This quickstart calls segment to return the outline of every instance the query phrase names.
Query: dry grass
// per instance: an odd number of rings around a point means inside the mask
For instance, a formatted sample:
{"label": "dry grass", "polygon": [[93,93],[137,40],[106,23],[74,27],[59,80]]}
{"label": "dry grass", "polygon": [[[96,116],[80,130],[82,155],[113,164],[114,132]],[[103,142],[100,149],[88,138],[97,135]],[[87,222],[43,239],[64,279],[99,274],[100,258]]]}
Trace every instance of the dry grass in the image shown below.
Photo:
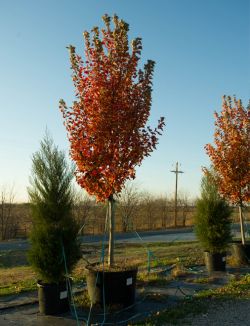
{"label": "dry grass", "polygon": [[[17,266],[19,267],[0,268],[0,295],[6,295],[15,294],[26,291],[35,290],[37,281],[37,276],[30,266]],[[85,270],[83,264],[79,262],[72,273],[73,280],[76,282],[84,281],[84,276]]]}
{"label": "dry grass", "polygon": [[239,267],[240,265],[236,257],[232,255],[230,257],[229,255],[226,259],[226,262],[228,266],[235,267]]}
{"label": "dry grass", "polygon": [[36,287],[36,278],[35,274],[32,270],[31,267],[25,266],[21,266],[23,267],[19,267],[0,269],[0,296],[3,295],[16,294],[25,291],[34,290]]}
{"label": "dry grass", "polygon": [[[203,259],[203,254],[197,243],[192,242],[188,243],[164,243],[140,245],[122,244],[116,245],[115,254],[116,264],[139,266],[139,276],[141,274],[141,281],[157,284],[166,283],[168,280],[153,274],[147,276],[145,272],[148,268],[149,263],[151,268],[158,267],[167,267],[179,261],[183,268],[190,265],[202,263]],[[0,252],[0,295],[11,294],[24,291],[33,290],[36,288],[36,283],[37,277],[28,264],[25,251]],[[83,258],[78,263],[71,274],[74,282],[83,282],[85,279],[85,267],[88,262],[96,262],[100,261],[101,255],[101,250],[100,245],[84,245],[83,250]],[[152,254],[149,262],[148,259],[148,249]],[[105,259],[107,256],[107,247],[105,250]],[[22,262],[25,266],[19,266]],[[16,264],[15,268],[12,264]],[[179,274],[180,277],[180,269]]]}
{"label": "dry grass", "polygon": [[168,277],[160,274],[155,273],[139,272],[137,278],[137,283],[138,287],[151,286],[164,286],[170,282],[171,278]]}
{"label": "dry grass", "polygon": [[0,281],[0,288],[9,284],[18,283],[22,281],[32,280],[34,279],[35,281],[35,274],[32,270],[31,267],[26,266],[22,266],[22,267],[0,269],[0,276],[1,274]]}

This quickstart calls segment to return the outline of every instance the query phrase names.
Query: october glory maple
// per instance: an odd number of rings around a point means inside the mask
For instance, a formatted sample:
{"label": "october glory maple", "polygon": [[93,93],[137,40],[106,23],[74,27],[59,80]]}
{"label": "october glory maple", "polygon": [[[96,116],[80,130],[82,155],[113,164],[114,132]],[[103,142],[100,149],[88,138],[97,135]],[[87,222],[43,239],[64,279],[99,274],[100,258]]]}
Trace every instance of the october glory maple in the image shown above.
{"label": "october glory maple", "polygon": [[[250,106],[244,107],[241,100],[234,98],[224,96],[223,99],[222,109],[220,113],[215,112],[215,122],[214,145],[206,144],[205,148],[217,173],[217,179],[220,193],[232,203],[238,205],[240,209],[240,216],[242,206],[250,201]],[[240,217],[242,228],[242,242],[245,243],[244,234],[244,229],[241,215]]]}
{"label": "october glory maple", "polygon": [[151,104],[152,80],[154,65],[153,60],[148,60],[143,69],[138,69],[139,60],[141,55],[142,43],[140,38],[133,39],[131,51],[128,41],[129,25],[114,14],[113,18],[114,28],[111,28],[111,18],[107,14],[103,18],[105,28],[101,30],[101,37],[98,27],[92,28],[92,37],[88,32],[84,32],[85,46],[85,61],[75,51],[75,47],[69,45],[73,81],[76,89],[76,100],[71,108],[68,108],[63,100],[60,101],[60,107],[64,117],[71,148],[71,156],[76,164],[76,179],[80,186],[86,189],[90,195],[95,195],[98,201],[108,200],[109,222],[109,244],[108,265],[111,266],[114,262],[114,204],[113,195],[120,192],[127,179],[133,179],[135,175],[135,167],[141,164],[144,157],[149,155],[155,149],[164,126],[164,117],[159,118],[157,127],[153,129],[146,126],[149,117]]}
{"label": "october glory maple", "polygon": [[71,156],[76,164],[76,179],[80,186],[86,189],[90,195],[95,195],[99,201],[104,201],[114,194],[120,192],[126,180],[135,178],[135,166],[141,164],[143,158],[151,153],[158,143],[158,137],[163,129],[164,124],[164,117],[159,118],[157,127],[153,129],[146,126],[150,113],[153,69],[154,71],[154,61],[148,60],[143,69],[138,69],[138,65],[141,54],[142,42],[139,37],[132,41],[132,52],[129,47],[128,38],[129,25],[115,15],[113,16],[114,29],[111,28],[111,18],[106,14],[103,18],[105,25],[100,34],[98,27],[92,28],[92,37],[88,32],[84,32],[85,46],[85,60],[75,52],[75,47],[69,45],[73,81],[76,89],[76,100],[69,109],[63,100],[60,101],[60,107],[64,117],[71,148]]}

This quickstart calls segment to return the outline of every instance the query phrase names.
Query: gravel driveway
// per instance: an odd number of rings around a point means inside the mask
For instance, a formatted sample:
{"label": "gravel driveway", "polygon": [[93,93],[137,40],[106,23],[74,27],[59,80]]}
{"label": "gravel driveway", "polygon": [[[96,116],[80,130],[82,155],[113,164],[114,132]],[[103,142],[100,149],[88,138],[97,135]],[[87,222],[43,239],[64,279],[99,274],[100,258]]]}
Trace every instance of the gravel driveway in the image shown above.
{"label": "gravel driveway", "polygon": [[243,299],[245,300],[235,299],[237,300],[223,301],[218,304],[218,300],[216,306],[212,301],[206,314],[198,315],[191,319],[189,319],[185,322],[181,323],[181,325],[204,326],[250,326],[250,300]]}

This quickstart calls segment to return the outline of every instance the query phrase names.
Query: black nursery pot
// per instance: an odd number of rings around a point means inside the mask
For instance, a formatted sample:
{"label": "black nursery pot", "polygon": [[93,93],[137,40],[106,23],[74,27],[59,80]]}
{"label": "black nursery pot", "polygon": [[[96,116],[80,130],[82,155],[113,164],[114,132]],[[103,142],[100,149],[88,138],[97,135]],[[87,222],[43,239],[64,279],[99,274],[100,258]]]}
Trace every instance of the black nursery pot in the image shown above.
{"label": "black nursery pot", "polygon": [[38,290],[39,308],[39,312],[46,315],[52,315],[64,313],[69,311],[70,307],[70,302],[69,293],[67,289],[67,286],[66,281],[58,283],[50,283],[52,284],[45,283],[41,282],[43,281],[39,281],[37,282]]}
{"label": "black nursery pot", "polygon": [[241,241],[234,241],[232,244],[232,253],[236,260],[238,264],[249,264],[250,260],[250,243],[246,243],[244,246]]}
{"label": "black nursery pot", "polygon": [[225,271],[226,267],[226,253],[211,253],[206,251],[205,253],[204,251],[205,259],[205,264],[209,273],[211,273],[217,271]]}
{"label": "black nursery pot", "polygon": [[90,299],[93,304],[99,303],[102,307],[105,305],[111,305],[120,304],[125,307],[129,306],[133,304],[135,300],[136,282],[137,273],[138,269],[134,268],[122,271],[99,271],[95,270],[94,265],[89,265],[86,267],[87,271],[87,284],[88,292]]}

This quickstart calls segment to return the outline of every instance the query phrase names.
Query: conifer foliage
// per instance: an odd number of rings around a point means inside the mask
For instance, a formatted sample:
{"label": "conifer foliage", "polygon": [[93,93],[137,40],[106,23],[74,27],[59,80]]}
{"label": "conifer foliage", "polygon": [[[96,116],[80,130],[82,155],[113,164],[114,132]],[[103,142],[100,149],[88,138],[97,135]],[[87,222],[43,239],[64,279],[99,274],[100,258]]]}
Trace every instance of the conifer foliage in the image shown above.
{"label": "conifer foliage", "polygon": [[197,206],[195,218],[195,231],[200,242],[203,248],[211,253],[223,253],[227,247],[229,242],[231,239],[231,222],[230,218],[231,214],[231,209],[227,203],[219,194],[217,185],[215,181],[216,176],[212,169],[211,169],[209,174],[205,174],[202,179],[201,184],[201,196],[197,202]]}
{"label": "conifer foliage", "polygon": [[73,176],[72,170],[68,164],[64,152],[60,151],[54,144],[52,138],[47,134],[41,142],[40,150],[34,153],[32,159],[32,172],[28,191],[32,209],[33,225],[30,237],[31,243],[31,248],[29,252],[29,259],[34,269],[44,282],[52,283],[61,281],[64,277],[65,273],[65,268],[62,245],[64,247],[68,270],[70,271],[80,256],[80,249],[77,237],[78,228],[72,217],[71,210],[72,212],[73,196],[71,187],[71,183]]}

